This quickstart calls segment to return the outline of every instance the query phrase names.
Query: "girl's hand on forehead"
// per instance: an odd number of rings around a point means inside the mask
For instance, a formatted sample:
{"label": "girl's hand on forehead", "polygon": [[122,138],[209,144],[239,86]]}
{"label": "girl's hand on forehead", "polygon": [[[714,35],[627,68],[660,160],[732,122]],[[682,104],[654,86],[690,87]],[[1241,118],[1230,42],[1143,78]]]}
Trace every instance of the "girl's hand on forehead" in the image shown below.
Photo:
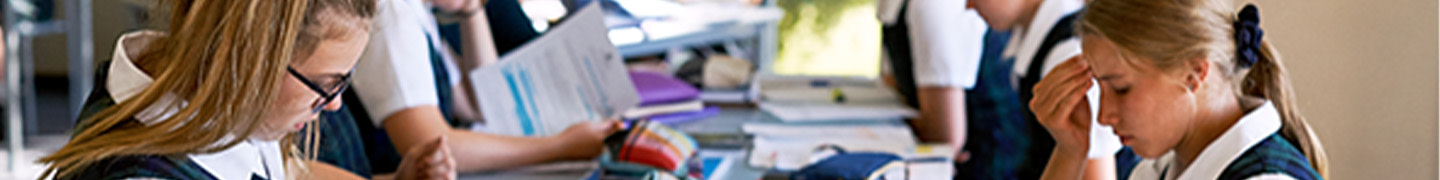
{"label": "girl's hand on forehead", "polygon": [[1050,133],[1055,138],[1057,150],[1081,154],[1086,153],[1089,145],[1090,112],[1086,92],[1093,84],[1092,76],[1088,63],[1076,56],[1058,65],[1037,84],[1034,89],[1034,97],[1029,104],[1037,119]]}

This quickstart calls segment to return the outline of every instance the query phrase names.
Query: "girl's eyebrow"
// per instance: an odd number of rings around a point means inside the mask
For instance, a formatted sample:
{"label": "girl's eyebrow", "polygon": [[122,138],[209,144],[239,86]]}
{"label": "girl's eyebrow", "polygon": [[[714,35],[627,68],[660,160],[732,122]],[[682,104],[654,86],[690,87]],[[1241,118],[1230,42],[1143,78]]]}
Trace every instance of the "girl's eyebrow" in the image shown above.
{"label": "girl's eyebrow", "polygon": [[1099,81],[1103,81],[1108,82],[1112,80],[1117,79],[1121,77],[1121,75],[1117,74],[1106,74],[1108,75],[1103,75],[1096,78]]}

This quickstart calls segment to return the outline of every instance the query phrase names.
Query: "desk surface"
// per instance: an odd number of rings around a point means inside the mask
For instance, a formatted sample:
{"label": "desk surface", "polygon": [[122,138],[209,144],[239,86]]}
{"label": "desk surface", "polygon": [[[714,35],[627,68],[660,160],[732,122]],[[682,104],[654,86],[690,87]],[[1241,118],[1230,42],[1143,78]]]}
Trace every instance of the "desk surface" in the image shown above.
{"label": "desk surface", "polygon": [[[701,137],[720,136],[744,138],[744,133],[741,128],[746,122],[781,122],[771,116],[757,109],[745,107],[724,107],[718,115],[709,118],[675,124],[677,130]],[[598,162],[561,162],[492,172],[470,173],[461,173],[459,179],[466,180],[576,180],[586,177],[589,173],[598,168]],[[701,151],[713,150],[730,151],[743,150],[743,146],[736,146],[730,142],[723,142],[715,143],[699,140],[701,145]],[[724,139],[723,141],[735,141],[738,139]],[[749,142],[742,139],[738,141]]]}
{"label": "desk surface", "polygon": [[585,161],[581,162],[563,162],[547,164],[490,172],[464,173],[459,175],[459,180],[578,180],[585,177],[598,168],[598,163],[593,161]]}

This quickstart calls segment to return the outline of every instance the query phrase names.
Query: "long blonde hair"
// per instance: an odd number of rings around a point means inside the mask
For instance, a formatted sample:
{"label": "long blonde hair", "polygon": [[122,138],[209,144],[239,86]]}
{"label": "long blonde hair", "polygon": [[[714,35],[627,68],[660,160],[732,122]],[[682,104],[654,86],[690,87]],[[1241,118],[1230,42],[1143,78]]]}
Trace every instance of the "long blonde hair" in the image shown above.
{"label": "long blonde hair", "polygon": [[1294,141],[1302,152],[1310,161],[1312,167],[1323,177],[1328,176],[1328,160],[1320,142],[1296,107],[1293,92],[1280,58],[1268,41],[1260,40],[1255,62],[1247,67],[1238,63],[1234,25],[1238,19],[1235,8],[1228,0],[1092,0],[1077,23],[1079,34],[1098,36],[1110,41],[1125,53],[1143,58],[1130,58],[1126,60],[1146,60],[1132,64],[1146,64],[1166,70],[1173,70],[1183,65],[1188,58],[1207,57],[1234,86],[1239,98],[1258,97],[1271,101],[1280,112],[1283,124],[1280,134],[1287,139]]}
{"label": "long blonde hair", "polygon": [[[324,22],[320,14],[329,11],[367,23],[375,10],[373,0],[171,0],[166,3],[172,6],[167,35],[150,44],[139,57],[137,63],[153,76],[155,81],[131,99],[99,112],[88,119],[90,126],[77,133],[66,145],[53,154],[40,158],[38,162],[51,164],[40,177],[70,178],[81,169],[103,159],[132,155],[163,155],[211,153],[230,148],[250,137],[262,124],[262,117],[277,96],[290,61],[305,59],[321,39],[332,37],[331,22]],[[187,104],[157,104],[163,107],[179,107],[174,114],[156,123],[143,125],[131,118],[159,102],[167,94],[172,94]],[[293,151],[295,144],[287,138],[281,142]],[[285,160],[295,155],[287,153]]]}

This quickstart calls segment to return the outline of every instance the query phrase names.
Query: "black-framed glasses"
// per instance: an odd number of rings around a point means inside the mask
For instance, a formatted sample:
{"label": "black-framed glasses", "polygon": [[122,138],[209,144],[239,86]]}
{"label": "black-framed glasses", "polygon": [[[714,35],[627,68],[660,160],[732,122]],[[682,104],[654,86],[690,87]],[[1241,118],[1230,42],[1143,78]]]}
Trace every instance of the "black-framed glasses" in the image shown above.
{"label": "black-framed glasses", "polygon": [[290,75],[295,77],[308,87],[310,89],[322,97],[322,98],[316,100],[312,106],[312,113],[319,112],[328,104],[332,102],[340,96],[348,87],[351,73],[341,76],[339,80],[330,87],[325,88],[304,76],[292,67],[287,67],[287,70]]}

